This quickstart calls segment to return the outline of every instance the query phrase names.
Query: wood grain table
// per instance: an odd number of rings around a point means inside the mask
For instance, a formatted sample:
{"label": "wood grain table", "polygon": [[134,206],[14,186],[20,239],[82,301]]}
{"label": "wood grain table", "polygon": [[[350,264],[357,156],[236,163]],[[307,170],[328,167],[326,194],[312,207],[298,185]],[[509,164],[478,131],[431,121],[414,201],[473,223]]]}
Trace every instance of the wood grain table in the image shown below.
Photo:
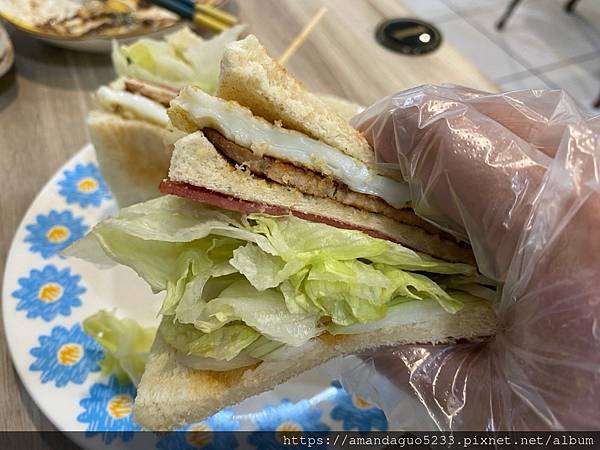
{"label": "wood grain table", "polygon": [[[257,35],[274,56],[280,55],[306,22],[311,18],[324,2],[330,10],[305,43],[286,66],[311,89],[344,97],[362,104],[369,104],[390,93],[421,84],[450,82],[493,91],[497,87],[479,73],[473,64],[445,41],[437,51],[427,56],[415,57],[399,55],[379,46],[374,39],[374,31],[378,23],[387,18],[412,15],[398,1],[390,0],[243,0],[229,6],[249,26],[249,30]],[[48,46],[10,29],[16,52],[16,66],[0,82],[0,177],[2,185],[0,192],[0,273],[4,273],[4,263],[14,233],[26,210],[38,192],[53,173],[89,140],[84,123],[86,113],[94,106],[91,94],[98,86],[111,80],[114,76],[108,55],[78,53]],[[52,425],[38,410],[20,382],[12,366],[2,330],[0,332],[0,430],[53,430]],[[53,443],[39,448],[54,448]]]}

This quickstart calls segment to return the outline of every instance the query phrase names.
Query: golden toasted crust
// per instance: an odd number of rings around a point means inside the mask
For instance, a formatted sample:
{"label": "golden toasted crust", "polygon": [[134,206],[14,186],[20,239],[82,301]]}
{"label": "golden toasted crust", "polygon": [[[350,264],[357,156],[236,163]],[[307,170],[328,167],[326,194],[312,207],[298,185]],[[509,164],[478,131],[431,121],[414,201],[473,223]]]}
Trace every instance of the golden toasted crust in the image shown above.
{"label": "golden toasted crust", "polygon": [[295,356],[284,361],[263,363],[255,366],[224,372],[217,372],[188,369],[177,362],[175,351],[158,336],[155,342],[139,387],[134,409],[134,418],[143,428],[151,430],[165,430],[177,428],[184,423],[202,420],[225,407],[272,388],[301,373],[319,365],[334,357],[377,347],[413,343],[445,343],[465,338],[471,340],[493,335],[496,329],[496,316],[488,304],[481,302],[467,305],[455,315],[448,314],[437,305],[432,305],[429,311],[424,311],[421,321],[409,321],[402,325],[359,335],[331,336],[325,335],[313,340]]}
{"label": "golden toasted crust", "polygon": [[272,122],[281,121],[283,127],[299,131],[324,142],[365,163],[371,167],[375,167],[374,153],[364,137],[348,123],[347,119],[339,115],[337,111],[317,95],[310,92],[300,82],[290,75],[284,67],[271,58],[255,36],[250,35],[244,39],[230,44],[226,49],[222,60],[217,95],[222,98],[235,101],[249,108],[254,114]]}

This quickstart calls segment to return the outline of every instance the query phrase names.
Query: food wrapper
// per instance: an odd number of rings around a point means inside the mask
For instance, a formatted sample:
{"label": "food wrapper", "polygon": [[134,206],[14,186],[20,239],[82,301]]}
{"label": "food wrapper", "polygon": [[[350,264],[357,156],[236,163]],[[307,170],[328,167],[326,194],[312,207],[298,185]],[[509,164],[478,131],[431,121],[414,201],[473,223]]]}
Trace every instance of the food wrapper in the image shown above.
{"label": "food wrapper", "polygon": [[521,91],[493,94],[452,86],[421,86],[384,99],[353,118],[353,124],[364,133],[376,151],[379,164],[389,169],[398,169],[411,186],[411,198],[416,213],[459,238],[470,241],[481,273],[498,281],[503,291],[494,306],[499,319],[499,333],[488,342],[445,345],[418,345],[379,350],[344,360],[342,381],[348,389],[384,408],[392,429],[497,430],[597,429],[600,424],[600,121],[581,112],[573,100],[562,91]]}

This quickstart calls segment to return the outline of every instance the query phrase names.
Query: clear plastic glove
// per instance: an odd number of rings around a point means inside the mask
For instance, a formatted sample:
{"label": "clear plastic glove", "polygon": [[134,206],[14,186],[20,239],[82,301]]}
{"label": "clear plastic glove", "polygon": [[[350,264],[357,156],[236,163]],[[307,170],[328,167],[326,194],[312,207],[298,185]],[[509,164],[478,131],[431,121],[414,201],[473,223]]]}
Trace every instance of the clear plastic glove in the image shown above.
{"label": "clear plastic glove", "polygon": [[[521,91],[494,95],[457,87],[423,86],[385,98],[353,119],[353,124],[365,134],[378,155],[379,162],[389,169],[398,168],[410,184],[413,204],[418,214],[450,232],[471,242],[481,272],[501,282],[502,298],[494,305],[501,325],[497,336],[488,343],[439,346],[411,346],[377,351],[346,367],[342,380],[348,388],[384,408],[392,429],[428,428],[427,423],[413,419],[416,412],[405,408],[407,391],[415,395],[434,428],[460,430],[600,429],[600,121],[583,116],[569,97],[560,91]],[[387,382],[372,381],[383,374]]]}

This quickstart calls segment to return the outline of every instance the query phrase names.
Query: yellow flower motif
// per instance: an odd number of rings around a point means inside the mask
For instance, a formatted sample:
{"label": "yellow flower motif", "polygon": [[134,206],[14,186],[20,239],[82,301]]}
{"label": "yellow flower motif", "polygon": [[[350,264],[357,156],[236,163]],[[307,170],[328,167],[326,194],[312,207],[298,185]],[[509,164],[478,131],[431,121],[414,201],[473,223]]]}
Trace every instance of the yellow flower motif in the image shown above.
{"label": "yellow flower motif", "polygon": [[100,171],[96,164],[92,163],[85,164],[78,164],[71,170],[68,169],[64,171],[63,178],[58,182],[59,188],[59,194],[63,196],[69,205],[74,203],[84,208],[91,206],[99,206],[106,199],[111,198],[108,187],[102,178]]}
{"label": "yellow flower motif", "polygon": [[83,349],[80,344],[72,343],[68,343],[60,347],[57,353],[57,357],[58,361],[61,365],[70,366],[74,365],[80,361],[83,355]]}
{"label": "yellow flower motif", "polygon": [[78,190],[81,192],[86,193],[90,193],[96,191],[98,188],[98,183],[95,179],[91,178],[82,178],[77,184]]}
{"label": "yellow flower motif", "polygon": [[130,415],[132,411],[133,400],[132,397],[126,394],[120,394],[115,396],[108,402],[107,406],[107,410],[110,416],[116,419],[122,419]]}
{"label": "yellow flower motif", "polygon": [[63,289],[61,285],[57,283],[50,282],[41,286],[39,290],[38,296],[39,300],[46,304],[55,302],[61,298],[63,294]]}
{"label": "yellow flower motif", "polygon": [[285,444],[284,437],[288,437],[297,436],[304,430],[301,425],[295,422],[291,421],[285,421],[280,424],[276,429],[276,435],[277,439],[280,443]]}
{"label": "yellow flower motif", "polygon": [[371,409],[373,406],[369,403],[363,399],[359,397],[353,396],[352,400],[355,406],[360,409]]}
{"label": "yellow flower motif", "polygon": [[302,432],[303,430],[301,426],[295,422],[289,421],[287,421],[282,423],[278,426],[276,431],[281,432]]}
{"label": "yellow flower motif", "polygon": [[60,225],[56,225],[49,229],[46,235],[49,242],[56,243],[60,243],[66,241],[69,237],[71,233],[67,227]]}
{"label": "yellow flower motif", "polygon": [[212,429],[207,424],[203,423],[192,425],[187,431],[186,437],[188,442],[194,447],[201,448],[205,446],[210,443],[213,439],[212,433]]}

